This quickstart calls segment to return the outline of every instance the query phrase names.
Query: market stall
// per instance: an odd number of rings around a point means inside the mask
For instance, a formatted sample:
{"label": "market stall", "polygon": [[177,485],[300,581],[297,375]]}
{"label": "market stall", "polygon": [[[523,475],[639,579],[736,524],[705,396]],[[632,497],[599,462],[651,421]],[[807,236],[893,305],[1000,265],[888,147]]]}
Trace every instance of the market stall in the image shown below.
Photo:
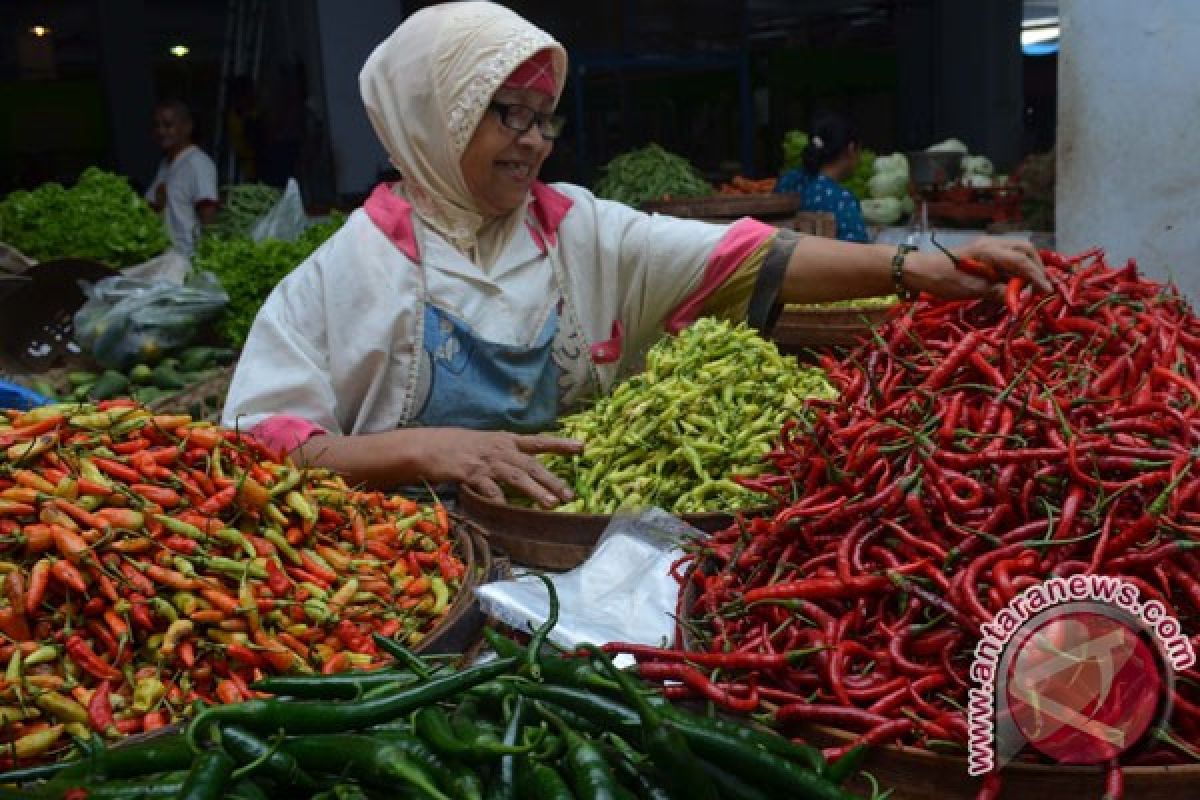
{"label": "market stall", "polygon": [[[0,421],[0,659],[1,781],[38,796],[107,796],[104,792],[256,796],[408,790],[422,797],[479,797],[483,787],[515,796],[602,796],[609,785],[643,796],[971,797],[1040,796],[1087,789],[1152,797],[1177,794],[1193,779],[1199,703],[1187,664],[1143,746],[1119,762],[1061,770],[1036,746],[982,780],[968,775],[973,656],[986,628],[1010,603],[1050,578],[1113,576],[1186,626],[1200,614],[1192,443],[1200,324],[1177,293],[1094,251],[1073,257],[1042,251],[1054,290],[1045,294],[1011,280],[1003,303],[892,297],[786,308],[767,339],[743,325],[703,318],[653,347],[636,373],[558,423],[557,434],[586,442],[581,454],[542,459],[577,498],[546,511],[519,499],[364,491],[331,472],[291,461],[243,433],[214,426],[238,348],[269,289],[341,224],[340,216],[313,225],[281,193],[236,189],[217,228],[201,240],[189,269],[213,279],[155,286],[172,264],[147,232],[124,258],[110,248],[67,253],[44,224],[59,193],[46,190],[33,217],[17,214],[30,197],[7,199],[4,233],[40,259],[9,254],[8,327],[56,343],[44,351],[23,340],[7,357],[30,393]],[[653,147],[614,162],[601,189],[650,211],[723,222],[747,215],[784,227],[831,233],[827,219],[798,215],[797,198],[740,177],[714,188],[677,157]],[[876,201],[919,184],[930,203],[985,166],[936,156],[871,159],[859,180]],[[45,302],[63,329],[21,322]],[[125,191],[95,174],[71,192]],[[556,572],[544,593],[526,567]],[[188,316],[220,291],[225,297],[204,317]],[[940,162],[958,173],[921,177]],[[150,309],[167,321],[138,328]],[[117,312],[136,295],[140,312]]]}

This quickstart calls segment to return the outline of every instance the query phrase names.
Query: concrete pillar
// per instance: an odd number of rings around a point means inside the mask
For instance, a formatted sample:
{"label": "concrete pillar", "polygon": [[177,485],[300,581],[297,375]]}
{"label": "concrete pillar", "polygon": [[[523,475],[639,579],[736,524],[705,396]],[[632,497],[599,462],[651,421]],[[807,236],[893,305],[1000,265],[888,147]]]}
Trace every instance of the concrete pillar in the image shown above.
{"label": "concrete pillar", "polygon": [[144,0],[96,0],[94,15],[97,27],[97,37],[102,46],[100,65],[102,83],[104,87],[116,170],[142,185],[149,185],[161,155],[151,135],[152,113],[154,101],[154,82],[150,46],[150,32],[147,26],[148,16]]}
{"label": "concrete pillar", "polygon": [[315,0],[321,51],[321,80],[324,90],[338,195],[357,195],[370,190],[378,173],[389,166],[386,154],[373,132],[361,100],[358,84],[359,71],[372,50],[397,27],[404,17],[402,0],[356,0],[351,10],[343,0]]}
{"label": "concrete pillar", "polygon": [[919,149],[952,136],[963,140],[974,154],[986,155],[1005,171],[1015,165],[1020,157],[1023,97],[1020,39],[1022,7],[1020,0],[933,0],[928,4],[902,5],[898,17],[899,66],[901,91],[899,140],[906,149]]}
{"label": "concrete pillar", "polygon": [[1065,252],[1077,252],[1096,245],[1105,247],[1111,260],[1119,263],[1134,256],[1145,273],[1160,280],[1173,279],[1194,303],[1200,298],[1200,227],[1193,221],[1200,202],[1200,129],[1195,123],[1197,103],[1194,79],[1200,69],[1200,4],[1192,0],[1060,0],[1061,23],[1057,147],[1056,223],[1058,247]]}

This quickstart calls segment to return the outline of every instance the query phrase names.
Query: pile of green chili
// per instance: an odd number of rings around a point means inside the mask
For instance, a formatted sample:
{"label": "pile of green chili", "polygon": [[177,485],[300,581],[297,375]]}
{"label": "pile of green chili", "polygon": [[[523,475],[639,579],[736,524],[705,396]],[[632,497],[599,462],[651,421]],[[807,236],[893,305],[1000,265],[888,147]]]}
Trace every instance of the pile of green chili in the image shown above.
{"label": "pile of green chili", "polygon": [[854,796],[840,786],[857,772],[861,751],[827,764],[818,751],[764,730],[678,708],[615,666],[595,647],[568,656],[543,647],[558,608],[551,586],[551,615],[526,646],[488,630],[496,658],[459,670],[425,662],[388,638],[376,641],[397,659],[395,666],[372,672],[270,677],[256,687],[273,695],[237,704],[201,708],[184,731],[109,749],[102,742],[81,743],[82,756],[69,762],[0,774],[0,800],[11,797],[56,798],[186,798],[190,800],[225,798],[424,798],[428,800],[479,800],[497,798],[731,798],[735,800],[776,797],[846,800]]}
{"label": "pile of green chili", "polygon": [[674,337],[663,339],[648,351],[645,370],[622,383],[588,410],[560,419],[560,435],[585,441],[585,449],[579,456],[546,456],[547,466],[573,487],[578,499],[559,507],[558,511],[604,513],[655,505],[677,514],[746,508],[761,504],[764,498],[729,480],[730,475],[755,475],[764,468],[763,456],[771,450],[783,422],[799,412],[806,398],[835,399],[836,393],[819,368],[801,368],[793,357],[785,356],[748,326],[703,318]]}

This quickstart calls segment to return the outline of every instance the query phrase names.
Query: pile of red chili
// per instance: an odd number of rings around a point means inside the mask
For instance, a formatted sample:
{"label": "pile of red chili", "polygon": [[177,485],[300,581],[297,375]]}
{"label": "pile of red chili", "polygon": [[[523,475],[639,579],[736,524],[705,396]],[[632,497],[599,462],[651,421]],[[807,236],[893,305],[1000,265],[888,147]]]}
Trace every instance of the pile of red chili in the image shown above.
{"label": "pile of red chili", "polygon": [[[680,581],[689,582],[682,622],[696,651],[637,651],[643,676],[674,681],[670,694],[703,696],[733,709],[769,708],[780,725],[799,733],[807,722],[849,730],[874,743],[901,741],[947,752],[964,753],[968,671],[980,627],[1020,591],[1051,576],[1120,575],[1139,589],[1143,600],[1160,599],[1188,630],[1200,621],[1200,472],[1195,449],[1200,442],[1200,324],[1175,290],[1139,277],[1134,263],[1115,269],[1093,252],[1071,259],[1044,252],[1053,291],[1044,295],[1012,286],[1005,304],[918,301],[842,362],[826,357],[822,363],[842,398],[809,404],[810,415],[785,427],[781,446],[769,455],[775,473],[744,482],[777,498],[775,514],[745,521],[703,541],[678,565]],[[1142,764],[1192,761],[1200,749],[1200,673],[1187,669],[1175,684],[1170,730],[1157,747],[1137,757]]]}
{"label": "pile of red chili", "polygon": [[156,415],[122,400],[94,406],[60,405],[0,417],[0,766],[51,754],[93,731],[110,736],[153,730],[180,716],[193,701],[233,702],[253,696],[248,686],[268,674],[363,669],[388,663],[371,638],[373,632],[417,642],[443,615],[464,574],[444,507],[352,488],[330,473],[278,461],[252,439],[178,415]]}

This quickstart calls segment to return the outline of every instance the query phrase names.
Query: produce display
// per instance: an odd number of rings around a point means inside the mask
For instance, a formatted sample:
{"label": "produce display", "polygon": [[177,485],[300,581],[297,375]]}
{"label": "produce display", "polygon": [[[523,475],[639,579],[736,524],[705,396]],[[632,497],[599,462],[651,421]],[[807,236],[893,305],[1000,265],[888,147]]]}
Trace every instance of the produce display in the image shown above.
{"label": "produce display", "polygon": [[67,400],[86,401],[107,400],[126,395],[141,404],[149,404],[196,384],[212,376],[216,368],[231,364],[236,356],[233,350],[226,348],[195,346],[182,350],[177,357],[168,357],[155,364],[138,364],[127,371],[107,370],[96,372],[85,370],[75,370],[65,374],[66,385],[57,385],[45,379],[37,379],[30,382],[30,387],[51,401]]}
{"label": "produce display", "polygon": [[224,187],[222,201],[215,223],[205,228],[205,235],[223,238],[249,237],[256,222],[279,202],[283,194],[280,189],[263,184],[236,184]]}
{"label": "produce display", "polygon": [[350,488],[333,474],[276,460],[252,439],[178,415],[153,415],[127,400],[91,405],[49,405],[26,412],[8,412],[0,428],[0,666],[0,765],[56,756],[75,738],[113,737],[152,730],[181,717],[194,701],[233,703],[253,696],[249,685],[269,674],[333,672],[382,664],[372,631],[416,644],[441,620],[465,575],[444,507]]}
{"label": "produce display", "polygon": [[784,311],[815,311],[838,310],[876,310],[892,308],[899,302],[898,296],[893,294],[879,297],[862,298],[811,304],[789,304],[784,307]]}
{"label": "produce display", "polygon": [[[878,331],[876,341],[843,361],[822,361],[840,396],[836,402],[809,401],[810,412],[785,425],[782,444],[770,452],[771,472],[738,483],[776,498],[775,514],[747,520],[695,546],[679,569],[692,597],[681,622],[697,652],[686,657],[697,668],[720,668],[719,694],[696,679],[670,689],[672,696],[697,693],[735,710],[752,710],[751,698],[772,703],[775,722],[789,732],[813,722],[848,730],[867,743],[901,741],[950,753],[964,753],[968,669],[981,627],[1018,593],[1050,576],[1117,575],[1137,588],[1143,600],[1158,599],[1189,630],[1200,617],[1200,556],[1194,548],[1200,525],[1196,408],[1200,403],[1200,323],[1176,290],[1139,277],[1134,263],[1113,269],[1097,251],[1069,259],[1043,252],[1053,291],[1043,296],[1011,282],[1004,306],[983,302],[918,302]],[[1193,763],[1200,748],[1200,673],[1191,668],[1178,675],[1169,725],[1151,748],[1136,753],[1137,764]],[[640,652],[643,675],[676,679],[680,655]]]}
{"label": "produce display", "polygon": [[902,153],[894,153],[888,156],[881,156],[873,159],[866,184],[866,197],[861,201],[864,218],[868,223],[876,225],[889,225],[894,224],[907,214],[913,213],[914,204],[909,192],[909,166],[906,156]]}
{"label": "produce display", "polygon": [[686,159],[665,150],[655,142],[645,147],[617,156],[602,169],[604,173],[594,187],[597,196],[636,207],[653,200],[707,197],[713,193],[713,188]]}
{"label": "produce display", "polygon": [[724,195],[739,195],[772,193],[776,184],[776,178],[752,179],[740,176],[735,176],[727,183],[720,185],[717,190],[717,194]]}
{"label": "produce display", "polygon": [[24,780],[36,796],[122,797],[137,796],[204,798],[327,798],[416,797],[434,800],[497,798],[756,798],[769,796],[840,800],[854,797],[839,785],[856,774],[859,754],[828,764],[817,751],[764,731],[686,711],[651,695],[638,680],[616,669],[605,654],[593,648],[573,658],[552,653],[542,644],[555,620],[556,601],[552,594],[550,618],[525,647],[490,630],[487,634],[498,658],[456,672],[424,661],[386,637],[376,635],[374,641],[398,663],[379,671],[328,676],[267,678],[255,685],[278,696],[205,709],[192,720],[185,731],[122,749],[102,749],[55,768],[13,772],[0,776],[0,781]]}
{"label": "produce display", "polygon": [[197,270],[210,271],[217,275],[230,298],[222,317],[216,323],[217,330],[231,346],[239,347],[243,344],[258,311],[276,285],[340,228],[345,216],[335,214],[329,221],[309,226],[294,242],[272,239],[256,242],[247,237],[224,239],[217,237],[202,237],[192,263]]}
{"label": "produce display", "polygon": [[92,259],[114,267],[124,267],[141,263],[164,252],[171,245],[161,218],[131,188],[123,177],[92,167],[84,171],[75,185],[68,189],[57,183],[47,183],[32,191],[15,191],[0,201],[0,240],[16,248],[29,257],[41,261],[68,258]]}
{"label": "produce display", "polygon": [[763,497],[729,480],[728,475],[751,475],[765,468],[761,457],[772,448],[783,422],[799,412],[806,397],[830,399],[837,396],[819,369],[802,368],[746,326],[703,318],[685,330],[656,344],[647,354],[645,371],[623,382],[589,409],[560,419],[559,435],[584,440],[585,450],[577,456],[546,456],[545,463],[574,489],[578,499],[557,508],[565,512],[611,513],[619,509],[655,505],[677,513],[745,508],[763,503]]}

